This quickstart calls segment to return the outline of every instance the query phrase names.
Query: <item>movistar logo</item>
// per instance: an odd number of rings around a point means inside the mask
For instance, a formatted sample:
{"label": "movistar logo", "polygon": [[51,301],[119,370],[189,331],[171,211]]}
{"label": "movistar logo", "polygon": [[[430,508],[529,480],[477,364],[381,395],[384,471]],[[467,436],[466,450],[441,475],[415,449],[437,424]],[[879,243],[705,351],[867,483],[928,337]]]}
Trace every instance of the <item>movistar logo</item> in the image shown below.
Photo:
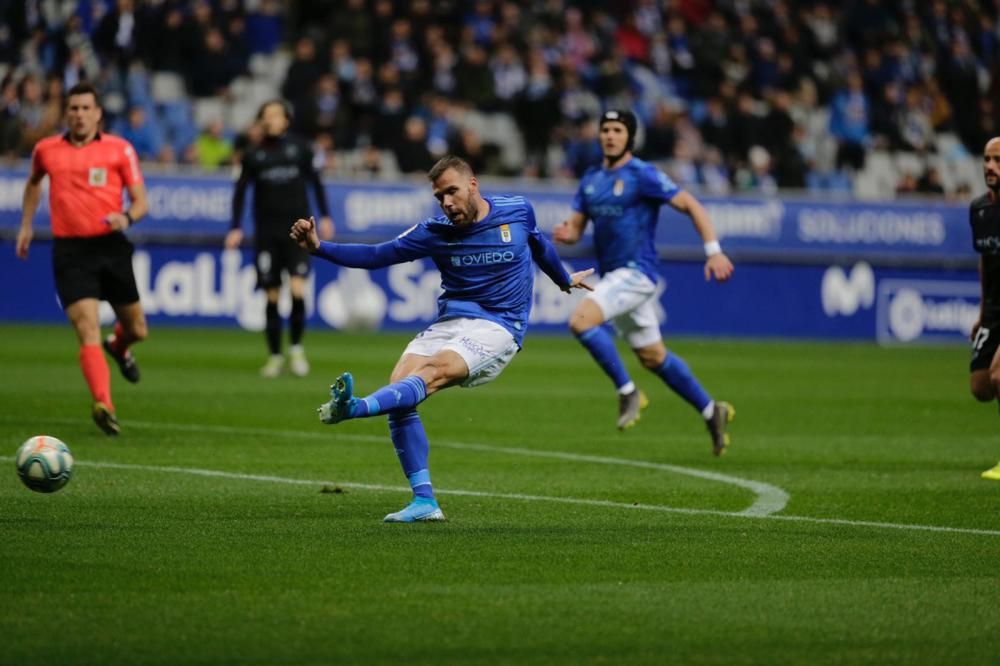
{"label": "movistar logo", "polygon": [[865,262],[858,262],[852,268],[848,275],[841,267],[835,266],[829,267],[822,278],[821,289],[821,299],[824,312],[829,318],[839,315],[852,316],[861,308],[868,309],[874,304],[876,280],[874,273],[870,265]]}
{"label": "movistar logo", "polygon": [[451,261],[452,265],[457,267],[464,266],[472,266],[508,263],[514,261],[515,256],[513,251],[507,250],[505,251],[489,251],[477,253],[451,256]]}

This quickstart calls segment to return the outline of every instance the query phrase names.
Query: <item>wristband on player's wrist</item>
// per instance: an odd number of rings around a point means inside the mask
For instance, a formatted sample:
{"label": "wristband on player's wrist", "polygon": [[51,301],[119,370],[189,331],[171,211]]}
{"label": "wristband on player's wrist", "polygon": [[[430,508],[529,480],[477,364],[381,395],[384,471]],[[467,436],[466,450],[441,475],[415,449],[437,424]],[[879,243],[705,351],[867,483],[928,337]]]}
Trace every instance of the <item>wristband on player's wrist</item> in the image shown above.
{"label": "wristband on player's wrist", "polygon": [[715,240],[704,243],[704,249],[706,257],[710,257],[722,252],[720,243],[716,240]]}
{"label": "wristband on player's wrist", "polygon": [[135,222],[129,211],[125,210],[127,211],[123,211],[123,215],[127,218],[128,222],[128,226],[131,227]]}

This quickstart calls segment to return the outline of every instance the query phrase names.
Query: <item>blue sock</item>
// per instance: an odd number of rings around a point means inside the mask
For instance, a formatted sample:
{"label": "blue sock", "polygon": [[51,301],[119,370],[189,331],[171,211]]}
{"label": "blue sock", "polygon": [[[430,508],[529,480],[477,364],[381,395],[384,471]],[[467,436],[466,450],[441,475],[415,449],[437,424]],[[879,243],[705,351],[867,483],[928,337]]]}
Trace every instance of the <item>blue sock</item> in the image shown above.
{"label": "blue sock", "polygon": [[411,375],[399,381],[381,388],[370,395],[359,399],[355,403],[351,418],[369,417],[392,412],[411,410],[427,398],[426,385],[423,379],[415,375]]}
{"label": "blue sock", "polygon": [[676,354],[668,353],[664,363],[654,371],[668,386],[700,412],[703,412],[712,400],[694,376],[685,362]]}
{"label": "blue sock", "polygon": [[616,388],[620,388],[631,382],[630,378],[618,353],[612,336],[604,326],[600,325],[578,334],[577,339],[589,352],[594,359],[614,383]]}
{"label": "blue sock", "polygon": [[415,497],[434,498],[433,490],[428,469],[429,443],[420,418],[415,409],[390,412],[388,419],[391,438],[404,473],[408,479]]}

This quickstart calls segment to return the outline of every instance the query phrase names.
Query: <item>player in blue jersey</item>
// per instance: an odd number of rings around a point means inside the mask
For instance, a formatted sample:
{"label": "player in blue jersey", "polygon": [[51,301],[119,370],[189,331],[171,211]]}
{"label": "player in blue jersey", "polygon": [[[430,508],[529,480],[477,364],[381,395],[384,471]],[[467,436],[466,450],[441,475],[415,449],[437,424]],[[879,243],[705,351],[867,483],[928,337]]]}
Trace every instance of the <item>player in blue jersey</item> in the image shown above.
{"label": "player in blue jersey", "polygon": [[710,432],[714,455],[722,455],[730,440],[726,428],[736,413],[730,404],[715,400],[704,390],[683,360],[664,346],[654,308],[658,260],[655,244],[655,227],[663,203],[690,217],[704,244],[707,259],[704,270],[706,279],[729,280],[734,266],[722,251],[706,211],[695,197],[677,187],[663,172],[631,154],[637,126],[635,117],[630,111],[612,110],[602,114],[599,133],[604,165],[590,169],[581,180],[570,217],[554,229],[555,241],[570,244],[580,241],[588,220],[594,221],[594,241],[601,280],[581,302],[569,321],[570,329],[614,383],[619,395],[618,429],[632,427],[649,401],[628,375],[605,324],[611,321],[645,367],[657,375],[702,415]]}
{"label": "player in blue jersey", "polygon": [[373,269],[430,256],[441,273],[443,293],[440,297],[438,319],[409,343],[391,374],[390,384],[363,398],[354,397],[351,373],[341,374],[331,388],[331,400],[319,408],[320,419],[328,425],[355,418],[388,415],[391,440],[415,496],[406,508],[386,516],[385,522],[435,521],[445,519],[434,496],[428,468],[428,440],[415,407],[433,393],[452,386],[473,387],[494,380],[520,349],[527,327],[532,300],[535,263],[562,289],[589,288],[583,281],[594,269],[568,274],[550,242],[538,231],[532,206],[520,196],[482,196],[477,180],[467,162],[448,155],[437,162],[428,173],[434,195],[445,214],[422,221],[389,242],[373,245],[320,242],[313,220],[297,220],[290,236],[315,255],[342,266]]}

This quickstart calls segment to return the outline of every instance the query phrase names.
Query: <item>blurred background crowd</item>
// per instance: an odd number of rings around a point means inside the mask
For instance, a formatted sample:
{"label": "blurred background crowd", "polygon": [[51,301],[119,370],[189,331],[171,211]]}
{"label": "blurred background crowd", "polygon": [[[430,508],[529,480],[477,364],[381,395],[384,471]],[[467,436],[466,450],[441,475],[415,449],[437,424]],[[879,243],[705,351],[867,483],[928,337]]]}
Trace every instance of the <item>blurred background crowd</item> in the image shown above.
{"label": "blurred background crowd", "polygon": [[464,156],[481,174],[531,178],[575,178],[600,160],[596,120],[605,107],[631,107],[642,121],[638,155],[660,165],[683,186],[714,194],[749,192],[769,194],[781,188],[852,192],[865,198],[917,192],[962,198],[980,185],[979,156],[986,139],[1000,133],[1000,0],[845,0],[838,2],[779,0],[317,0],[293,2],[270,0],[0,0],[0,153],[6,160],[27,157],[37,139],[60,130],[63,91],[82,79],[95,83],[103,94],[107,128],[131,141],[145,161],[212,169],[230,166],[244,147],[258,139],[254,118],[261,102],[279,96],[292,102],[294,130],[314,142],[318,163],[329,176],[387,178],[422,172],[445,151]]}

